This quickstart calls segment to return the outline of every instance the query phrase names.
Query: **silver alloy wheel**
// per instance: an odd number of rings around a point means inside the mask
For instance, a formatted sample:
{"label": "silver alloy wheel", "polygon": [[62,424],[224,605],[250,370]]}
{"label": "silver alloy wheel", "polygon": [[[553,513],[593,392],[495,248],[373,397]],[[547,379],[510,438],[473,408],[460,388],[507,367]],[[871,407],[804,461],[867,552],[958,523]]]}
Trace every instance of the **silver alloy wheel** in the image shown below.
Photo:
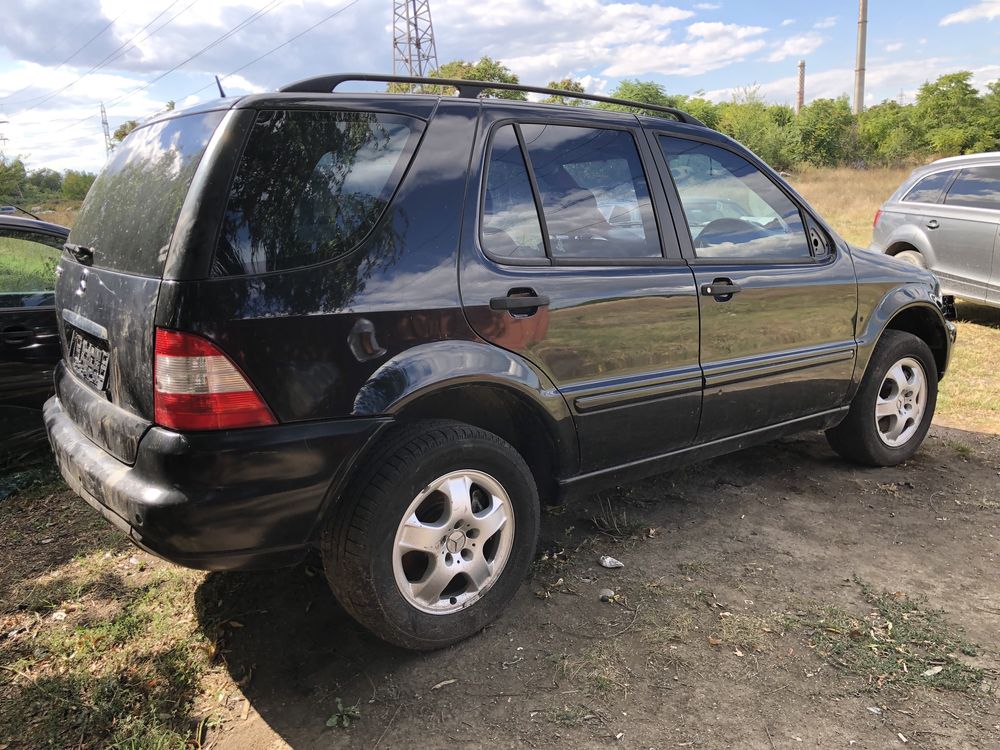
{"label": "silver alloy wheel", "polygon": [[500,483],[485,473],[473,470],[458,470],[447,474],[430,483],[409,505],[398,527],[393,546],[393,569],[397,588],[410,605],[431,614],[451,614],[472,605],[498,580],[509,557],[514,537],[514,514],[509,496]]}
{"label": "silver alloy wheel", "polygon": [[919,361],[911,357],[905,357],[894,364],[885,375],[876,400],[874,417],[877,431],[881,440],[890,447],[898,447],[908,442],[919,428],[926,407],[927,389],[927,378],[923,367]]}

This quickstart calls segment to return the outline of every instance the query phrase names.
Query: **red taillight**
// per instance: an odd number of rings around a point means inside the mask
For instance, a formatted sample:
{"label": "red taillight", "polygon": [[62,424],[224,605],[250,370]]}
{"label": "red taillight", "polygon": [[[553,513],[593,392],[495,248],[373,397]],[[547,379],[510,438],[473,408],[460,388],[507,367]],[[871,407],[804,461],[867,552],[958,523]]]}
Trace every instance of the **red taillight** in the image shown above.
{"label": "red taillight", "polygon": [[880,219],[883,213],[881,209],[878,209],[874,216],[873,224],[873,228],[877,228]]}
{"label": "red taillight", "polygon": [[207,430],[263,426],[277,423],[274,416],[249,382],[229,358],[210,341],[198,335],[157,328],[155,336],[154,412],[156,424],[179,430]]}

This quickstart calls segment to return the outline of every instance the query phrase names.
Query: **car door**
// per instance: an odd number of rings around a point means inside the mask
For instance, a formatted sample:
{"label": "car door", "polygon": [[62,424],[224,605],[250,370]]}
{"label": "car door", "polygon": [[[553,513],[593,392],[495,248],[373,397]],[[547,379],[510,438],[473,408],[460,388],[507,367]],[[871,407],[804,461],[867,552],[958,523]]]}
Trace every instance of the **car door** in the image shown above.
{"label": "car door", "polygon": [[60,226],[14,217],[0,217],[0,436],[0,454],[6,455],[14,446],[22,446],[29,437],[42,434],[39,408],[52,393],[54,368],[61,354],[55,318],[53,292],[55,281],[55,270],[68,230]]}
{"label": "car door", "polygon": [[836,409],[844,406],[855,363],[854,323],[857,310],[857,287],[853,264],[845,248],[836,247],[829,234],[763,166],[720,139],[661,132],[651,134],[667,184],[682,248],[696,277],[701,308],[701,362],[705,379],[705,393],[698,442],[705,442]]}
{"label": "car door", "polygon": [[577,424],[583,470],[595,470],[688,446],[696,435],[701,401],[701,373],[698,360],[698,305],[693,275],[681,257],[658,179],[649,179],[651,153],[633,116],[609,114],[532,118],[520,107],[492,103],[483,113],[484,137],[473,163],[479,165],[466,214],[460,277],[463,302],[470,324],[486,340],[521,355],[538,368],[564,397]]}
{"label": "car door", "polygon": [[962,168],[946,191],[942,205],[936,207],[935,215],[927,220],[928,234],[934,248],[936,260],[934,270],[941,276],[943,285],[950,291],[983,300],[998,293],[991,289],[997,263],[995,259],[1000,209],[1000,165],[981,165]]}

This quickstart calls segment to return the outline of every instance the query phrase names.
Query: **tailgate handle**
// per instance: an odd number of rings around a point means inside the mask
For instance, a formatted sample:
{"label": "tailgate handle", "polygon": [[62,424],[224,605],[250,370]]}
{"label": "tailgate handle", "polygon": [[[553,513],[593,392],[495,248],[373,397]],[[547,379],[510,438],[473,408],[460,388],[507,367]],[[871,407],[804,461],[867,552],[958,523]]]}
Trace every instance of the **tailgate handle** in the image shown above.
{"label": "tailgate handle", "polygon": [[65,321],[74,327],[82,331],[90,334],[100,339],[107,341],[109,340],[108,330],[104,327],[77,313],[65,307],[62,311],[62,316]]}
{"label": "tailgate handle", "polygon": [[505,297],[495,297],[490,300],[490,309],[495,310],[507,310],[513,315],[515,310],[522,316],[532,315],[539,307],[550,305],[550,301],[547,296],[539,295],[532,289],[511,289]]}
{"label": "tailgate handle", "polygon": [[26,345],[34,339],[33,331],[24,327],[11,327],[3,330],[2,335],[2,340],[4,344],[17,347]]}

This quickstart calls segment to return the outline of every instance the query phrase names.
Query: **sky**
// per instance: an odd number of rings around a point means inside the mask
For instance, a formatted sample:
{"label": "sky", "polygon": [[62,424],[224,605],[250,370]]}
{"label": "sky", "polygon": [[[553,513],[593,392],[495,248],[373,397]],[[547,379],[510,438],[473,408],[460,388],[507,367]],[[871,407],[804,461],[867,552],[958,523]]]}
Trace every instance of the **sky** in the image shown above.
{"label": "sky", "polygon": [[[286,83],[314,75],[343,71],[392,72],[392,0],[4,0],[0,47],[0,146],[7,157],[21,156],[31,168],[99,170],[106,158],[99,106],[104,102],[112,131],[125,120],[151,117],[173,99],[179,108],[218,97],[213,75],[222,77],[227,96],[272,90]],[[791,104],[794,99],[798,60],[806,60],[806,98],[833,97],[852,92],[858,1],[802,3],[720,0],[716,2],[591,0],[430,0],[439,62],[489,55],[502,61],[526,83],[541,85],[570,76],[583,82],[589,92],[608,93],[625,77],[657,81],[670,93],[701,94],[719,102],[748,87],[756,87],[769,101]],[[979,88],[1000,77],[1000,0],[869,0],[867,105],[889,98],[912,102],[919,85],[949,71],[971,70]]]}

